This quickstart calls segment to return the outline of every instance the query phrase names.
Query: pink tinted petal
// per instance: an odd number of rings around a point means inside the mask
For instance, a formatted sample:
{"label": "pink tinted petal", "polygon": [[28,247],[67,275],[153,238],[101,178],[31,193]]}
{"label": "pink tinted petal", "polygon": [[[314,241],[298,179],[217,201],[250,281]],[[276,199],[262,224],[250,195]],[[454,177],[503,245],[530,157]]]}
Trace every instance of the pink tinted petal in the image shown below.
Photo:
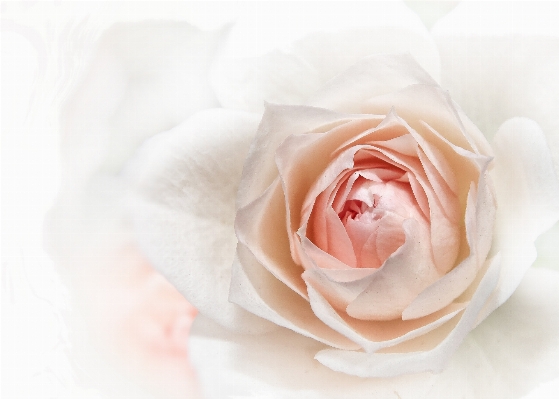
{"label": "pink tinted petal", "polygon": [[232,281],[229,298],[233,302],[255,314],[271,321],[277,325],[285,327],[304,335],[310,337],[334,347],[349,349],[355,348],[355,344],[323,324],[313,313],[306,300],[297,294],[276,278],[263,267],[244,244],[238,243],[236,259],[233,264]]}
{"label": "pink tinted petal", "polygon": [[374,353],[370,354],[354,351],[344,351],[329,349],[320,352],[314,357],[320,362],[333,370],[363,377],[390,377],[429,370],[435,372],[441,372],[451,357],[470,331],[474,328],[477,315],[497,285],[501,268],[499,259],[495,259],[484,276],[470,302],[456,324],[452,322],[445,327],[435,330],[414,340],[402,344],[410,346],[400,353],[397,345],[392,353]]}
{"label": "pink tinted petal", "polygon": [[293,134],[285,140],[275,152],[277,166],[282,182],[287,212],[287,220],[291,251],[292,255],[296,255],[293,239],[295,233],[301,225],[301,212],[306,202],[306,198],[310,187],[318,192],[322,191],[335,180],[339,172],[335,173],[353,166],[352,156],[343,157],[339,162],[334,162],[332,169],[326,168],[332,160],[332,154],[339,142],[345,140],[360,131],[376,126],[379,121],[375,118],[363,117],[333,128],[326,133],[316,134]]}
{"label": "pink tinted petal", "polygon": [[458,202],[458,198],[445,182],[437,169],[430,161],[422,150],[418,150],[418,155],[428,180],[433,190],[433,193],[441,204],[441,209],[450,221],[456,223],[459,217],[458,210],[459,205]]}
{"label": "pink tinted petal", "polygon": [[277,278],[300,295],[306,298],[306,290],[300,276],[303,271],[302,267],[296,264],[290,256],[289,243],[286,232],[287,232],[284,197],[279,179],[276,179],[261,197],[238,211],[235,221],[235,229],[239,242],[249,247],[258,261]]}
{"label": "pink tinted petal", "polygon": [[347,313],[353,317],[365,320],[388,320],[399,318],[402,312],[421,291],[440,277],[436,271],[431,259],[430,248],[426,245],[428,232],[415,219],[408,219],[402,224],[406,235],[406,241],[395,253],[390,256],[379,271],[374,274],[374,278],[368,288],[353,301],[347,308]]}
{"label": "pink tinted petal", "polygon": [[416,140],[410,134],[406,134],[389,140],[383,141],[374,140],[369,142],[370,144],[384,148],[405,156],[417,156],[417,148],[418,146]]}
{"label": "pink tinted petal", "polygon": [[369,252],[365,250],[364,245],[372,234],[376,235],[376,230],[378,227],[378,222],[368,223],[357,221],[353,219],[348,219],[346,225],[346,230],[353,247],[357,262],[357,267],[375,267],[369,265],[374,264],[379,264],[376,267],[380,267],[381,263],[377,259],[376,252]]}
{"label": "pink tinted petal", "polygon": [[370,353],[420,337],[441,326],[453,318],[466,307],[466,304],[453,304],[442,311],[423,319],[404,322],[400,320],[386,321],[366,321],[353,319],[337,311],[331,306],[331,302],[311,285],[308,289],[312,308],[317,316],[332,328],[359,344],[366,352]]}
{"label": "pink tinted petal", "polygon": [[406,175],[409,181],[414,197],[416,200],[418,205],[422,212],[424,217],[428,220],[430,220],[430,215],[428,199],[424,189],[415,176],[409,172],[406,172]]}
{"label": "pink tinted petal", "polygon": [[302,106],[298,107],[271,104],[267,103],[255,137],[250,148],[243,170],[237,198],[237,208],[243,207],[257,198],[273,181],[277,177],[278,173],[274,155],[277,148],[289,135],[297,133],[305,133],[311,131],[328,131],[334,126],[346,123],[350,120],[349,116],[323,109]]}
{"label": "pink tinted petal", "polygon": [[360,175],[360,172],[357,172],[353,167],[351,171],[352,172],[351,176],[347,179],[337,192],[333,192],[330,196],[330,202],[332,207],[337,214],[341,213],[346,202],[349,194],[352,190],[355,183]]}
{"label": "pink tinted petal", "polygon": [[359,175],[369,180],[378,182],[392,180],[396,180],[402,177],[406,173],[399,169],[391,167],[391,166],[387,164],[385,168],[379,168],[360,170]]}
{"label": "pink tinted petal", "polygon": [[331,270],[351,270],[352,268],[346,264],[320,248],[307,238],[303,237],[301,240],[301,245],[305,255],[309,257],[311,263],[308,264],[304,263],[303,265],[305,269],[309,269],[313,267],[318,267],[322,269]]}
{"label": "pink tinted petal", "polygon": [[375,273],[379,269],[375,268],[348,268],[346,269],[320,269],[321,274],[327,277],[331,281],[343,283],[352,282],[363,279]]}
{"label": "pink tinted petal", "polygon": [[[459,234],[458,226],[447,218],[445,213],[438,198],[434,193],[432,188],[427,178],[425,171],[417,158],[410,157],[395,153],[379,148],[372,147],[369,151],[379,157],[400,166],[403,169],[412,172],[414,176],[422,186],[428,199],[430,213],[431,231],[431,237],[430,241],[437,256],[438,261],[437,266],[442,271],[447,270],[453,266],[453,260],[457,255],[458,240]],[[445,255],[445,250],[449,250],[449,255]]]}
{"label": "pink tinted petal", "polygon": [[406,87],[401,90],[384,95],[371,98],[365,102],[363,111],[375,114],[389,113],[392,108],[412,128],[419,132],[420,121],[423,121],[431,126],[438,132],[444,132],[444,136],[451,142],[457,146],[475,152],[477,144],[465,130],[456,109],[447,92],[436,86],[418,84]]}
{"label": "pink tinted petal", "polygon": [[409,132],[407,126],[395,113],[393,109],[389,109],[389,110],[384,117],[381,113],[382,118],[379,124],[374,128],[363,131],[347,140],[339,147],[341,150],[349,148],[356,145],[371,144],[372,142],[379,141],[385,142],[408,134]]}
{"label": "pink tinted petal", "polygon": [[[406,308],[402,314],[402,319],[407,320],[422,317],[437,311],[451,303],[456,298],[462,294],[470,284],[472,284],[477,273],[486,258],[480,259],[477,249],[476,241],[478,237],[477,227],[478,223],[476,216],[478,205],[475,187],[472,182],[472,186],[468,200],[465,218],[467,238],[470,250],[469,256],[448,273],[428,287],[415,298],[413,302]],[[486,212],[483,212],[483,216],[491,217]],[[484,239],[491,238],[481,234]]]}
{"label": "pink tinted petal", "polygon": [[357,262],[351,241],[344,226],[337,215],[332,208],[328,208],[324,216],[327,221],[327,228],[326,232],[328,241],[328,247],[327,252],[349,266],[353,267],[357,267]]}
{"label": "pink tinted petal", "polygon": [[441,176],[452,192],[456,194],[458,193],[458,183],[456,177],[456,171],[452,168],[447,159],[444,152],[435,145],[431,144],[426,138],[412,129],[410,129],[410,133],[414,138],[427,158],[434,168]]}
{"label": "pink tinted petal", "polygon": [[375,246],[374,251],[378,258],[381,265],[400,247],[404,244],[406,237],[403,227],[404,218],[391,212],[386,212],[384,216],[379,220],[379,224],[376,233],[375,241],[370,244]]}
{"label": "pink tinted petal", "polygon": [[382,260],[377,252],[377,240],[379,232],[380,231],[376,230],[369,236],[367,240],[363,245],[361,252],[361,263],[360,267],[365,268],[374,268],[376,269],[382,266],[386,258]]}
{"label": "pink tinted petal", "polygon": [[331,280],[319,270],[314,270],[306,270],[302,276],[308,288],[310,286],[317,290],[326,300],[332,306],[342,311],[366,288],[371,278],[365,278],[353,281],[350,283],[344,283],[334,282]]}

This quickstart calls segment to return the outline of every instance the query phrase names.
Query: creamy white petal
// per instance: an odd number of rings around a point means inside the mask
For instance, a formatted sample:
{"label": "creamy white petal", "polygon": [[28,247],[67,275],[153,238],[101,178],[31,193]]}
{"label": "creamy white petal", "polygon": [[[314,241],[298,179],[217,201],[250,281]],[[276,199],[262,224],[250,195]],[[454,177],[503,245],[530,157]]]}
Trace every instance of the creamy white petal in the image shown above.
{"label": "creamy white petal", "polygon": [[556,377],[559,372],[559,339],[556,332],[559,328],[559,313],[556,305],[559,300],[559,273],[540,269],[532,269],[508,302],[498,309],[469,335],[451,359],[446,369],[439,374],[423,373],[390,378],[365,379],[334,372],[315,361],[312,356],[325,346],[284,328],[266,335],[252,336],[231,333],[199,315],[193,324],[189,346],[189,355],[205,394],[209,398],[239,397],[254,398],[324,398],[328,399],[379,398],[422,399],[459,397],[466,399],[489,397],[496,399],[519,399],[541,384]]}
{"label": "creamy white petal", "polygon": [[62,157],[68,166],[65,170],[68,180],[83,179],[99,169],[103,172],[117,173],[143,139],[175,126],[193,113],[203,109],[217,106],[217,101],[208,81],[208,72],[221,36],[219,31],[202,31],[185,22],[177,21],[172,22],[145,21],[135,23],[117,24],[106,31],[99,40],[89,67],[73,93],[65,103],[62,113]]}
{"label": "creamy white petal", "polygon": [[293,134],[299,134],[311,132],[325,132],[338,125],[346,123],[354,118],[348,115],[338,113],[328,110],[311,107],[297,107],[285,105],[267,104],[254,141],[251,146],[243,171],[243,178],[239,190],[237,201],[237,207],[242,207],[253,201],[265,191],[278,175],[275,159],[275,153],[277,149],[287,137]]}
{"label": "creamy white petal", "polygon": [[542,127],[552,150],[556,171],[559,172],[559,101],[559,26],[556,22],[558,8],[556,2],[509,2],[505,7],[495,2],[462,2],[454,10],[444,17],[433,27],[432,32],[441,54],[442,75],[442,86],[448,89],[454,99],[471,119],[489,138],[493,137],[500,125],[510,118],[521,115],[533,119]]}
{"label": "creamy white petal", "polygon": [[543,134],[537,123],[525,118],[514,118],[504,123],[499,129],[493,141],[495,156],[495,166],[492,172],[497,204],[496,221],[492,251],[501,253],[503,266],[498,289],[480,316],[479,321],[508,298],[520,282],[524,274],[536,259],[536,250],[534,243],[538,236],[553,226],[559,219],[559,182],[554,171],[551,157]]}
{"label": "creamy white petal", "polygon": [[335,347],[345,349],[358,349],[357,345],[323,323],[313,312],[307,300],[288,288],[285,284],[277,279],[260,264],[249,248],[240,243],[237,247],[237,256],[233,265],[233,270],[231,282],[230,301],[239,305],[252,313],[271,321],[277,325],[288,328],[298,333]]}
{"label": "creamy white petal", "polygon": [[388,54],[380,54],[364,58],[328,82],[308,98],[306,104],[334,110],[339,112],[358,113],[363,112],[363,104],[372,97],[393,92],[414,84],[421,84],[437,86],[437,82],[424,70],[410,54],[394,54],[393,50]]}
{"label": "creamy white petal", "polygon": [[233,27],[219,57],[212,70],[212,83],[222,106],[253,111],[261,111],[265,101],[289,104],[303,104],[306,98],[332,78],[366,56],[382,53],[411,53],[425,69],[436,78],[439,72],[439,63],[437,50],[419,18],[401,2],[355,2],[349,7],[342,3],[323,3],[319,5],[305,2],[261,4],[255,3],[246,6],[244,13]]}
{"label": "creamy white petal", "polygon": [[230,328],[249,331],[265,328],[267,323],[228,301],[231,270],[237,240],[233,228],[235,213],[234,199],[241,173],[242,166],[259,119],[259,115],[220,109],[214,109],[197,113],[182,124],[168,132],[158,135],[147,141],[127,167],[127,177],[133,182],[136,190],[132,208],[135,230],[141,246],[151,261],[200,312]]}

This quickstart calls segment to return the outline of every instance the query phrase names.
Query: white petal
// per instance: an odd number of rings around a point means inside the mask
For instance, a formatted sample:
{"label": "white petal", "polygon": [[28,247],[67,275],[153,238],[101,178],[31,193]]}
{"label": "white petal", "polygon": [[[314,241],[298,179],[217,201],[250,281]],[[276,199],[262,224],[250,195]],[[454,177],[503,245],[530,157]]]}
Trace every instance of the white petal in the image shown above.
{"label": "white petal", "polygon": [[307,99],[307,104],[340,112],[355,113],[363,113],[364,103],[373,97],[394,92],[414,84],[421,84],[437,86],[436,82],[417,62],[410,54],[380,54],[364,58],[344,71],[324,85]]}
{"label": "white petal", "polygon": [[138,197],[133,203],[134,222],[139,242],[151,261],[199,311],[224,325],[242,330],[257,330],[265,327],[265,322],[228,301],[231,267],[234,257],[236,241],[233,226],[235,212],[234,199],[243,163],[258,122],[258,115],[218,109],[198,113],[171,131],[158,135],[147,141],[127,167],[128,177],[135,183]]}
{"label": "white petal", "polygon": [[279,175],[275,160],[275,154],[277,149],[287,137],[293,134],[307,133],[311,131],[327,131],[336,126],[347,122],[356,117],[312,107],[297,107],[281,105],[266,104],[266,108],[258,129],[258,132],[252,145],[243,170],[243,176],[240,186],[237,201],[237,207],[242,207],[253,201],[261,195],[275,179]]}
{"label": "white petal", "polygon": [[386,398],[417,399],[450,398],[476,399],[486,397],[494,399],[517,399],[559,374],[559,339],[556,332],[559,328],[559,313],[556,305],[559,300],[559,273],[545,270],[532,269],[512,298],[469,335],[452,358],[447,368],[440,374],[423,373],[390,378],[365,379],[334,372],[315,361],[312,356],[325,345],[284,329],[256,337],[232,333],[200,316],[195,320],[190,337],[189,354],[206,398],[240,397],[251,398],[313,398],[320,399]]}
{"label": "white petal", "polygon": [[526,271],[536,259],[536,251],[534,243],[537,237],[555,224],[559,219],[559,183],[554,171],[550,154],[540,127],[533,121],[523,118],[514,118],[504,123],[499,129],[494,139],[493,145],[495,153],[495,167],[492,173],[498,207],[496,215],[496,221],[492,252],[501,252],[503,267],[498,289],[480,316],[480,320],[507,299],[518,285]]}
{"label": "white petal", "polygon": [[478,127],[490,138],[495,134],[499,126],[508,119],[520,115],[534,119],[542,128],[552,149],[556,170],[559,174],[559,112],[559,25],[555,22],[558,9],[556,2],[509,2],[505,5],[494,2],[463,2],[434,26],[432,32],[441,54],[442,72],[442,86],[449,90],[453,98]]}
{"label": "white petal", "polygon": [[282,3],[264,4],[255,3],[247,6],[243,15],[232,29],[221,54],[212,71],[212,82],[222,106],[253,111],[261,111],[265,101],[289,104],[301,104],[311,94],[326,82],[364,57],[380,53],[411,53],[432,76],[438,77],[439,62],[437,50],[418,17],[401,2],[359,2],[349,5],[341,3],[323,3],[319,5],[305,2],[298,2],[287,5]]}
{"label": "white petal", "polygon": [[538,387],[532,390],[529,394],[522,397],[522,399],[552,399],[556,398],[559,393],[559,378],[550,381],[539,385]]}
{"label": "white petal", "polygon": [[73,94],[66,102],[62,114],[62,154],[68,165],[69,178],[83,178],[101,168],[103,172],[117,173],[126,160],[143,140],[152,135],[171,128],[196,111],[216,106],[217,101],[208,81],[208,71],[220,38],[220,32],[204,32],[184,22],[166,23],[152,21],[130,24],[116,24],[101,36],[89,68]]}

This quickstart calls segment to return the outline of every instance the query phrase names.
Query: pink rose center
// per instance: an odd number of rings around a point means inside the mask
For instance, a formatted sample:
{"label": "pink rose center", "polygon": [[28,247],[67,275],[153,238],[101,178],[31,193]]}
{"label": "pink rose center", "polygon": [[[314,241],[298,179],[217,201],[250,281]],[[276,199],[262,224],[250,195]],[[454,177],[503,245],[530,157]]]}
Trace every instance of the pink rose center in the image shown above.
{"label": "pink rose center", "polygon": [[[428,230],[428,221],[419,207],[409,182],[408,172],[388,164],[384,167],[377,165],[372,169],[355,169],[346,173],[344,177],[331,183],[329,187],[321,193],[318,200],[327,202],[331,208],[326,217],[330,219],[326,224],[328,240],[319,239],[314,242],[323,250],[351,267],[364,268],[380,268],[389,256],[405,243],[404,221],[411,218],[417,220]],[[322,234],[320,229],[313,229],[315,237]],[[313,215],[316,219],[319,215]]]}

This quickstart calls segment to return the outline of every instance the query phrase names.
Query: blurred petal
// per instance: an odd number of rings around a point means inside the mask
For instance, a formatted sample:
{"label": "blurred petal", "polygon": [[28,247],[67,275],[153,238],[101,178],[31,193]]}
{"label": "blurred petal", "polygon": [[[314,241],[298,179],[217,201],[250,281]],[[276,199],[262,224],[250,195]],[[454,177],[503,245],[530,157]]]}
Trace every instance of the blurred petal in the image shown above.
{"label": "blurred petal", "polygon": [[494,139],[495,163],[493,174],[497,204],[496,221],[492,252],[501,252],[503,267],[498,289],[480,316],[479,321],[508,298],[517,287],[526,271],[536,259],[536,250],[534,243],[537,237],[555,224],[559,219],[559,182],[554,172],[552,161],[543,133],[537,123],[525,118],[514,118],[504,123],[499,129]]}
{"label": "blurred petal", "polygon": [[128,166],[127,171],[139,194],[133,201],[133,215],[139,242],[151,261],[189,301],[202,313],[226,326],[243,331],[258,331],[269,327],[265,321],[228,302],[228,295],[236,242],[233,224],[235,213],[235,195],[240,178],[242,166],[258,123],[258,115],[220,109],[199,112],[177,127],[146,142]]}
{"label": "blurred petal", "polygon": [[415,84],[420,84],[437,86],[437,82],[425,71],[410,54],[379,54],[362,59],[330,80],[308,98],[307,104],[323,108],[336,110],[337,112],[358,113],[363,112],[364,104],[373,97],[394,92]]}
{"label": "blurred petal", "polygon": [[176,21],[170,22],[146,21],[136,23],[116,24],[105,32],[100,38],[90,66],[74,92],[66,102],[62,115],[62,144],[64,161],[68,164],[65,172],[72,178],[83,179],[100,168],[105,172],[118,172],[126,160],[145,138],[175,126],[194,112],[218,105],[208,81],[208,71],[221,35],[219,31],[208,32],[200,30],[185,22]]}
{"label": "blurred petal", "polygon": [[556,332],[559,328],[559,313],[556,305],[559,300],[559,273],[542,269],[532,269],[509,301],[497,310],[482,324],[468,336],[451,360],[447,368],[440,374],[422,373],[390,378],[365,379],[334,372],[319,364],[313,357],[324,345],[285,329],[254,337],[231,333],[201,316],[195,319],[190,337],[189,352],[205,394],[209,398],[239,397],[254,398],[386,398],[417,399],[458,397],[468,399],[487,397],[494,399],[511,399],[520,398],[541,384],[558,376],[559,337]]}
{"label": "blurred petal", "polygon": [[431,75],[437,78],[439,73],[438,53],[427,31],[416,14],[400,2],[356,2],[351,4],[326,2],[322,3],[295,2],[290,4],[280,3],[254,3],[246,5],[243,15],[232,28],[228,38],[212,71],[212,82],[221,106],[254,111],[262,111],[265,101],[289,104],[301,104],[311,94],[326,82],[364,57],[379,53],[411,53]]}
{"label": "blurred petal", "polygon": [[490,138],[495,134],[499,126],[509,118],[521,115],[535,120],[541,127],[547,138],[553,153],[556,171],[559,172],[559,101],[559,26],[556,22],[557,4],[553,2],[508,2],[505,8],[501,2],[463,2],[436,23],[432,31],[441,55],[441,70],[442,86],[450,90],[452,97],[479,128]]}

